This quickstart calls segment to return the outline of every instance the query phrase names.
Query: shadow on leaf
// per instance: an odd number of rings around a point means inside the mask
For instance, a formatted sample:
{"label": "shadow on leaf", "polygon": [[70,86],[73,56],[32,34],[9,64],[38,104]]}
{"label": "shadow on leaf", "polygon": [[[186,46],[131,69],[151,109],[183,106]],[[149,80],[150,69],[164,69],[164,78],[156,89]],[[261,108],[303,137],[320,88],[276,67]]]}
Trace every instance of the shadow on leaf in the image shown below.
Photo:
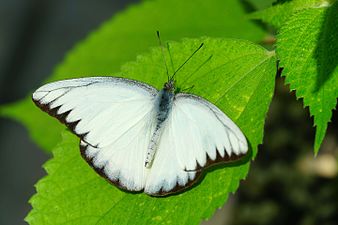
{"label": "shadow on leaf", "polygon": [[326,10],[321,30],[318,39],[317,45],[314,54],[314,58],[316,59],[317,67],[317,75],[316,84],[315,88],[313,92],[318,92],[321,88],[332,75],[338,63],[338,27],[337,23],[338,19],[338,2],[336,2]]}

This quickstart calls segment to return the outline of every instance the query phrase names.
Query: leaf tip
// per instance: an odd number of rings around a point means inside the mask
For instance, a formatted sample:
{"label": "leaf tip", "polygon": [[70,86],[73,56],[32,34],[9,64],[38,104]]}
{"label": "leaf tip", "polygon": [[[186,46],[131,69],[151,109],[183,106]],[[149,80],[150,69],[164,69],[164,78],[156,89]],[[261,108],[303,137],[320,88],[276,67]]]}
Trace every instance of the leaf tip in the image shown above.
{"label": "leaf tip", "polygon": [[316,127],[315,141],[314,146],[314,153],[316,157],[318,153],[320,149],[320,148],[325,136],[327,125],[327,123],[323,124],[318,124]]}

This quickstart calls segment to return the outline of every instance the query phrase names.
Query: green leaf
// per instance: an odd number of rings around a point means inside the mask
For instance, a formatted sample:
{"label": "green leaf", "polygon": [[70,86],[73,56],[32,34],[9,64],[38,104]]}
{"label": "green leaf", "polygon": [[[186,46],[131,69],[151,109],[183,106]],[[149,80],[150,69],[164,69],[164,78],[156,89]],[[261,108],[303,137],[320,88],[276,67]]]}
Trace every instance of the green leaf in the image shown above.
{"label": "green leaf", "polygon": [[332,115],[332,109],[334,109],[337,103],[338,91],[338,22],[338,5],[337,1],[334,5],[317,8],[313,8],[300,11],[290,18],[290,19],[282,28],[277,38],[277,52],[281,61],[281,65],[284,69],[283,73],[286,77],[286,83],[290,84],[290,90],[296,90],[297,98],[303,98],[304,105],[309,107],[311,116],[314,116],[314,123],[316,127],[316,134],[314,148],[316,154],[317,154],[325,134],[328,123]]}
{"label": "green leaf", "polygon": [[247,2],[253,7],[254,7],[255,10],[260,10],[264,9],[268,7],[271,7],[272,5],[276,0],[246,0],[243,2]]}
{"label": "green leaf", "polygon": [[320,7],[324,5],[328,5],[330,0],[295,0],[281,4],[279,4],[263,10],[255,12],[248,16],[252,19],[259,19],[275,27],[275,28],[279,28],[289,19],[292,14],[300,10],[308,8],[315,8]]}
{"label": "green leaf", "polygon": [[[120,70],[121,65],[125,62],[133,60],[140,53],[145,51],[151,46],[158,46],[158,41],[155,34],[156,30],[160,30],[163,39],[172,40],[179,40],[184,37],[198,37],[206,35],[210,37],[223,37],[240,38],[257,41],[263,37],[264,33],[260,28],[245,18],[243,10],[238,0],[213,0],[209,1],[199,0],[187,0],[183,1],[179,0],[154,0],[152,1],[145,1],[140,4],[131,7],[114,17],[95,32],[89,35],[87,39],[76,46],[68,55],[65,60],[55,71],[49,81],[75,77],[114,75]],[[30,96],[26,100],[0,108],[0,115],[12,118],[22,123],[27,127],[32,138],[45,150],[50,150],[60,139],[60,133],[62,126],[48,116],[41,112],[31,102]],[[142,73],[135,78],[142,79]]]}
{"label": "green leaf", "polygon": [[[222,166],[209,170],[202,182],[190,190],[177,195],[159,198],[149,196],[142,193],[138,194],[127,193],[120,190],[103,179],[93,171],[80,156],[78,138],[66,131],[63,135],[63,140],[53,151],[54,157],[44,165],[48,175],[36,184],[37,193],[30,201],[33,207],[26,219],[31,225],[66,224],[141,224],[199,224],[201,220],[209,218],[216,209],[223,205],[229,194],[235,192],[239,185],[239,181],[246,176],[250,163]],[[186,39],[181,43],[170,42],[170,47],[176,69],[203,41],[204,46],[183,68],[177,75],[178,87],[183,88],[194,84],[193,93],[201,96],[216,104],[220,108],[236,122],[245,134],[255,156],[257,147],[262,141],[265,116],[274,91],[274,81],[276,70],[274,53],[247,41],[205,38],[203,39]],[[160,88],[166,80],[166,75],[160,48],[153,48],[151,53],[138,57],[136,62],[126,64],[118,75],[130,78],[136,78]]]}

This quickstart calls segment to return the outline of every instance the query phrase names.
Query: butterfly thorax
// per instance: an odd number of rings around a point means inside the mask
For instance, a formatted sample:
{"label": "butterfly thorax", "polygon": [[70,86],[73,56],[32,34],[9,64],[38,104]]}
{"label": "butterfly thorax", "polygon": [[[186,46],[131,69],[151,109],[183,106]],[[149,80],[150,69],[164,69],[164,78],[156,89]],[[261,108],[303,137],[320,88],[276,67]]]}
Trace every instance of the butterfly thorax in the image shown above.
{"label": "butterfly thorax", "polygon": [[152,135],[148,148],[145,163],[146,168],[150,168],[155,155],[156,151],[158,147],[159,141],[161,137],[164,124],[168,117],[172,107],[174,96],[174,92],[175,88],[174,86],[174,82],[168,81],[170,82],[168,82],[164,84],[164,88],[160,91],[158,93],[156,97],[155,114],[156,112],[156,124],[155,129]]}
{"label": "butterfly thorax", "polygon": [[165,83],[163,89],[158,93],[157,98],[157,110],[156,108],[157,113],[156,117],[157,121],[157,125],[160,126],[167,118],[170,110],[172,106],[172,102],[174,97],[175,88],[174,84],[174,80],[169,80],[169,81]]}

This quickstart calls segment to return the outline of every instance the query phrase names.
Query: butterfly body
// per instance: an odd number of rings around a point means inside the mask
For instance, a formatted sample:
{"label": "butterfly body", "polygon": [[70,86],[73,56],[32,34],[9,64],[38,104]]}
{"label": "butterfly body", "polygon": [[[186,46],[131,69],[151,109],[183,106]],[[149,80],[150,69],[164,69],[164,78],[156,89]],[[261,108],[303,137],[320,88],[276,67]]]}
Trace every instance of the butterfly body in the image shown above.
{"label": "butterfly body", "polygon": [[160,91],[149,85],[138,81],[123,78],[109,77],[91,77],[58,81],[44,85],[35,91],[32,98],[36,105],[68,126],[80,139],[81,155],[99,174],[121,189],[129,191],[142,191],[153,196],[165,195],[186,189],[196,182],[200,176],[202,169],[216,163],[236,161],[246,155],[248,147],[245,137],[236,124],[217,107],[201,97],[185,93],[175,93],[174,80],[169,80]]}
{"label": "butterfly body", "polygon": [[158,93],[156,97],[155,111],[156,113],[156,125],[155,130],[152,135],[152,137],[150,141],[145,162],[145,167],[150,168],[158,147],[159,141],[160,140],[164,124],[171,110],[174,98],[174,93],[175,87],[174,89],[173,81],[170,81],[164,84],[164,88],[160,91]]}

